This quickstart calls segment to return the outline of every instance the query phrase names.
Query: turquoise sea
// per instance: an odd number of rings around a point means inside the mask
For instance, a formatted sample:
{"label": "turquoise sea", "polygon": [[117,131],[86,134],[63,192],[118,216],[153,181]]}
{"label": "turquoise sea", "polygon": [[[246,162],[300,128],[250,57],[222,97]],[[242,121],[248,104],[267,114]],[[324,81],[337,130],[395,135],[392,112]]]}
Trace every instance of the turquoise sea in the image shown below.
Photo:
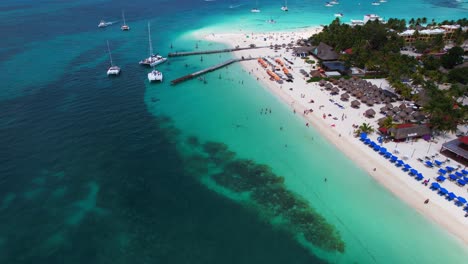
{"label": "turquoise sea", "polygon": [[[3,37],[0,43],[0,251],[0,263],[464,263],[468,255],[467,247],[400,201],[339,152],[312,128],[306,128],[301,119],[236,65],[206,75],[206,83],[194,80],[175,86],[168,85],[170,80],[231,58],[226,54],[174,58],[157,67],[164,73],[165,81],[160,84],[149,84],[146,79],[147,69],[138,65],[138,61],[148,55],[147,22],[151,23],[154,49],[163,54],[174,51],[221,48],[219,44],[193,39],[193,32],[255,32],[292,29],[330,23],[336,13],[344,13],[343,20],[361,19],[364,14],[375,13],[385,18],[426,17],[438,21],[467,17],[467,3],[454,1],[413,1],[391,0],[379,6],[372,6],[370,1],[340,1],[339,5],[327,9],[323,0],[290,0],[288,14],[279,10],[284,1],[258,0],[259,14],[249,13],[256,1],[215,0],[148,1],[98,0],[65,1],[59,0],[2,0],[0,4],[0,31]],[[122,67],[122,75],[116,78],[107,78],[108,56],[105,40],[109,41],[115,63]],[[129,32],[119,31],[122,9],[131,28]],[[104,29],[96,28],[101,19],[119,22]],[[276,24],[265,23],[270,18],[276,19]]]}

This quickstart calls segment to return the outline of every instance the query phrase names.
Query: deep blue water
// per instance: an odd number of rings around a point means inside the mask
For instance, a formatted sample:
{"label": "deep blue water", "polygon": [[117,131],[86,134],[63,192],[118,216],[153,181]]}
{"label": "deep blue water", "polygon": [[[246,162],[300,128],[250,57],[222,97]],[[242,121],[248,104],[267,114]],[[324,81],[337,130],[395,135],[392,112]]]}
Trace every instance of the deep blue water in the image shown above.
{"label": "deep blue water", "polygon": [[[66,72],[57,79],[40,85],[19,86],[24,94],[0,101],[0,263],[318,263],[322,263],[300,245],[287,232],[272,229],[270,225],[260,220],[255,213],[203,187],[181,164],[181,157],[175,145],[180,133],[171,125],[170,117],[157,117],[149,114],[143,101],[145,88],[140,68],[137,64],[122,62],[124,78],[107,79],[93,67],[83,67],[78,71]],[[1,60],[12,59],[26,48],[19,44],[45,40],[57,36],[77,33],[95,27],[97,14],[110,9],[107,3],[83,5],[66,9],[67,13],[55,12],[46,15],[38,13],[34,2],[35,16],[25,15],[0,27],[0,31],[9,36],[2,47]],[[112,11],[119,14],[122,5],[129,14],[144,19],[158,11],[171,12],[170,4],[163,4],[161,9],[143,8],[142,1],[123,2],[119,3],[119,8]],[[102,48],[93,48],[82,52],[67,64],[65,68],[85,64],[101,53]],[[2,11],[18,8],[28,10],[30,2],[24,0],[15,7],[2,7]],[[47,6],[67,1],[38,1]],[[184,1],[182,10],[191,8],[193,1]],[[98,69],[105,69],[107,62],[98,63]],[[78,18],[84,23],[73,23]],[[65,26],[57,21],[74,25]]]}

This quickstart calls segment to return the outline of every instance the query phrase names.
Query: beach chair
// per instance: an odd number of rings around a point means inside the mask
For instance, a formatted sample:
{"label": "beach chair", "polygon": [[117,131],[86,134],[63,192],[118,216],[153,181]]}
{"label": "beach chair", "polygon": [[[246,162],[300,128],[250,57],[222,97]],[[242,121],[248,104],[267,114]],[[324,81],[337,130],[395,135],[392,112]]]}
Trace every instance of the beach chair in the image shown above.
{"label": "beach chair", "polygon": [[424,164],[428,167],[433,168],[434,164],[430,161],[425,161],[425,163]]}
{"label": "beach chair", "polygon": [[439,182],[443,182],[447,179],[443,176],[441,175],[439,176],[435,179]]}

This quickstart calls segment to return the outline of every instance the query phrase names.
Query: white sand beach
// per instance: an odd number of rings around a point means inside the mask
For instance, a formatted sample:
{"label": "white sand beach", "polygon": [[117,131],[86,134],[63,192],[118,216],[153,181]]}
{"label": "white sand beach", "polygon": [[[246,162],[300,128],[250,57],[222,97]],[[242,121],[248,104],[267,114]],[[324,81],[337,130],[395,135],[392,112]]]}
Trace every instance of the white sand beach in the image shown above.
{"label": "white sand beach", "polygon": [[[255,60],[240,62],[246,72],[255,76],[262,85],[291,107],[291,110],[304,117],[304,124],[317,130],[340,150],[365,170],[377,181],[394,194],[427,218],[433,221],[461,240],[464,244],[468,246],[468,221],[462,208],[455,205],[454,201],[449,201],[430,189],[430,185],[438,175],[438,167],[428,168],[419,160],[428,157],[445,161],[446,157],[438,153],[443,143],[456,137],[451,135],[436,137],[431,143],[421,139],[397,144],[393,142],[382,144],[386,148],[415,169],[422,173],[425,179],[430,179],[430,184],[426,186],[412,177],[356,138],[353,134],[353,125],[360,125],[365,122],[370,124],[377,130],[377,120],[384,116],[378,111],[385,104],[377,104],[372,107],[362,106],[358,109],[350,107],[350,103],[354,98],[347,101],[340,101],[341,90],[338,95],[332,95],[317,83],[307,83],[305,78],[299,71],[303,69],[309,72],[311,68],[310,64],[305,63],[303,59],[292,56],[292,49],[288,53],[284,47],[277,51],[269,48],[237,51],[233,53],[236,57],[267,57],[271,63],[277,58],[286,58],[294,63],[289,70],[294,77],[294,83],[285,82],[281,84],[271,80],[263,67]],[[289,32],[253,33],[228,33],[224,34],[196,33],[198,38],[210,41],[224,43],[234,47],[238,46],[243,47],[253,44],[260,46],[294,43],[299,39],[307,38],[322,28],[307,28]],[[447,180],[440,185],[458,195],[468,199],[467,188],[458,186],[453,182]],[[374,79],[369,81],[383,88],[389,85],[384,79]],[[363,114],[368,108],[373,108],[377,114],[374,118],[366,118]],[[453,160],[443,164],[457,168],[458,164]],[[378,136],[375,132],[369,137],[375,141]],[[335,102],[343,105],[344,109],[337,106]],[[423,203],[427,199],[431,200],[427,204]],[[394,152],[397,148],[398,153]]]}

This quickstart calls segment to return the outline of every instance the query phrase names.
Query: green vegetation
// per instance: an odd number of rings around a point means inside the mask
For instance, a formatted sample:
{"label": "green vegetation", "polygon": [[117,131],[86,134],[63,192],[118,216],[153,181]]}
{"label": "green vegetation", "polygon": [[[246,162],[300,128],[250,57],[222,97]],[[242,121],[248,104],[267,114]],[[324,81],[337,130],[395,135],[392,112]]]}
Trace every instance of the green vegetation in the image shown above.
{"label": "green vegetation", "polygon": [[368,123],[362,123],[354,132],[355,136],[359,136],[362,133],[372,134],[375,131],[373,127]]}
{"label": "green vegetation", "polygon": [[[377,21],[369,22],[362,26],[356,26],[352,27],[346,24],[341,24],[337,18],[329,26],[325,26],[323,31],[311,37],[310,41],[315,45],[323,42],[333,47],[338,52],[351,48],[352,52],[348,54],[343,54],[340,59],[348,66],[356,66],[367,70],[367,75],[362,78],[377,77],[386,78],[397,93],[407,100],[422,99],[423,109],[429,117],[433,129],[441,131],[452,131],[456,129],[457,125],[466,123],[467,117],[467,107],[460,103],[467,94],[468,68],[453,68],[463,62],[464,51],[461,47],[455,46],[442,56],[439,55],[445,45],[442,33],[427,41],[416,40],[413,44],[416,51],[425,54],[417,58],[403,55],[399,51],[405,44],[403,38],[399,37],[398,33],[406,29],[406,20],[394,19],[389,19],[387,24],[382,24]],[[417,29],[422,25],[428,24],[427,18],[418,18],[409,20],[409,27],[416,29],[414,36],[417,40],[419,33]],[[458,45],[468,38],[468,32],[460,29],[453,33],[454,43]],[[468,26],[468,20],[464,18],[457,21],[443,21],[440,25],[446,25],[457,24],[461,26]],[[450,89],[440,89],[439,85],[448,82],[452,83]],[[368,130],[367,124],[363,124],[356,132],[358,133]],[[309,82],[317,81],[321,78],[311,78]],[[432,25],[437,26],[436,22],[432,18]],[[410,80],[410,83],[403,83],[403,80]],[[423,94],[417,94],[422,90]],[[387,125],[393,122],[389,120]]]}

